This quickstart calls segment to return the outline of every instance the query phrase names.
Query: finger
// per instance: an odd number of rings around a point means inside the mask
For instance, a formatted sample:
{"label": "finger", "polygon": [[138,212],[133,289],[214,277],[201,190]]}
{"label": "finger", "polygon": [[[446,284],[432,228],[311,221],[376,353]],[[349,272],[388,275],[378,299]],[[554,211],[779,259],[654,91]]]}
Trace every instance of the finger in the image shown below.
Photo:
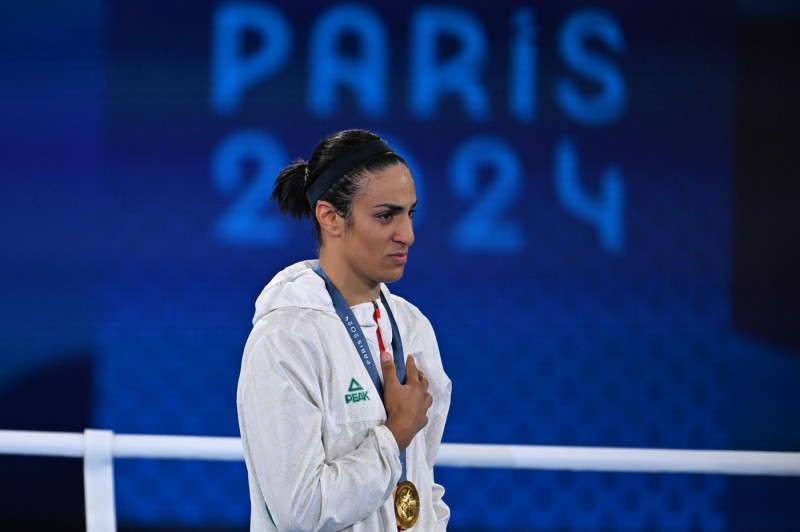
{"label": "finger", "polygon": [[406,359],[406,373],[407,379],[409,378],[414,379],[418,379],[418,375],[419,371],[414,360],[413,356],[409,355]]}
{"label": "finger", "polygon": [[427,378],[424,374],[424,373],[420,371],[419,374],[419,381],[422,386],[423,390],[427,390],[429,382]]}
{"label": "finger", "polygon": [[396,373],[395,366],[392,355],[386,351],[382,351],[380,356],[382,371],[384,379],[384,385],[388,385],[390,383],[399,382]]}

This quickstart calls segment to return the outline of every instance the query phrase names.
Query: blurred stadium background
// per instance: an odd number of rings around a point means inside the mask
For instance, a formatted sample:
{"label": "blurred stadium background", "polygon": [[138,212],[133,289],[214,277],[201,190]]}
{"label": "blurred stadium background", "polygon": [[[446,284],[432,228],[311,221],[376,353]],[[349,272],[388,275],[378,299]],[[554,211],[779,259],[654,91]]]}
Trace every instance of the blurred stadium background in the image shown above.
{"label": "blurred stadium background", "polygon": [[[88,427],[127,433],[236,436],[235,387],[255,296],[280,267],[315,255],[309,227],[280,218],[267,199],[276,170],[303,156],[329,132],[354,126],[375,130],[408,159],[417,182],[421,208],[406,276],[391,289],[418,305],[435,325],[446,368],[455,386],[445,442],[799,451],[800,447],[800,149],[800,7],[787,0],[632,2],[617,1],[447,2],[70,1],[4,2],[0,8],[0,176],[0,429],[80,431]],[[800,479],[489,470],[438,468],[456,531],[800,531]],[[250,510],[244,464],[125,460],[115,463],[119,530],[246,530]],[[81,464],[75,459],[0,457],[0,527],[4,530],[81,530],[84,526]]]}

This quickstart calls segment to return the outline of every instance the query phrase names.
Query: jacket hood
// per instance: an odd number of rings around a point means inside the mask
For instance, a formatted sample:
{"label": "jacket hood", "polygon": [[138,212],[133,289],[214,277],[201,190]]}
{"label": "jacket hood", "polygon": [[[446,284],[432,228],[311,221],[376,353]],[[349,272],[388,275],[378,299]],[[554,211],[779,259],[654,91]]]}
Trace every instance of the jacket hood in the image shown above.
{"label": "jacket hood", "polygon": [[318,310],[335,314],[335,310],[325,288],[323,279],[314,270],[319,260],[308,260],[291,265],[277,274],[262,291],[255,303],[255,313],[253,319],[253,324],[271,311],[284,307],[291,307]]}

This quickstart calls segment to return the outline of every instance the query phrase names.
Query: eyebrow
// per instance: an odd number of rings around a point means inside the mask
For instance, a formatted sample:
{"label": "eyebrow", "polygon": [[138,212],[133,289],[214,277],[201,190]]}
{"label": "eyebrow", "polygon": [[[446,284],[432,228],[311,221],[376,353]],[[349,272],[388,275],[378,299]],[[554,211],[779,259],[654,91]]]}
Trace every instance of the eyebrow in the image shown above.
{"label": "eyebrow", "polygon": [[[379,204],[373,205],[373,208],[386,208],[392,211],[401,211],[405,209],[403,206],[395,204],[387,203]],[[411,206],[411,209],[414,209],[417,205],[419,201],[415,201]]]}

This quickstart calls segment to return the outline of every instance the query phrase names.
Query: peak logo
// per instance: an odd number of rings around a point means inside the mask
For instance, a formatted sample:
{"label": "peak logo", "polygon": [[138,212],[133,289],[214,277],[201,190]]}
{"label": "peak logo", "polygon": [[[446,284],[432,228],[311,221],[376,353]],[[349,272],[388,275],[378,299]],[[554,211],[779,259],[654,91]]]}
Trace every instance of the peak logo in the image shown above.
{"label": "peak logo", "polygon": [[352,378],[349,385],[348,392],[344,395],[346,404],[369,400],[368,392],[364,390],[362,386],[353,378]]}

